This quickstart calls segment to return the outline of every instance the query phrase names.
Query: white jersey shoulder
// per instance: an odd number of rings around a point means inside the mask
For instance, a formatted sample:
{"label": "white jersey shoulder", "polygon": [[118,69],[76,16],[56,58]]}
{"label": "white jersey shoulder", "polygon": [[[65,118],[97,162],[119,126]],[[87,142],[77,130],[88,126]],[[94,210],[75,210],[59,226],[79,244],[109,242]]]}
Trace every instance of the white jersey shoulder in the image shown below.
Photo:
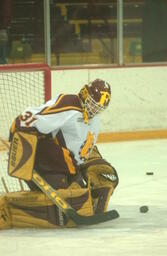
{"label": "white jersey shoulder", "polygon": [[[51,133],[53,137],[56,137],[59,132],[61,132],[66,148],[70,150],[74,155],[75,158],[79,164],[84,162],[84,161],[88,156],[91,150],[96,142],[99,128],[99,119],[98,115],[91,119],[88,124],[84,124],[82,109],[74,103],[71,107],[70,104],[61,104],[61,95],[59,95],[53,99],[38,107],[29,107],[22,113],[23,119],[20,124],[23,127],[27,126],[27,122],[30,128],[34,127],[41,133],[47,134]],[[29,115],[29,118],[26,119],[26,115]]]}

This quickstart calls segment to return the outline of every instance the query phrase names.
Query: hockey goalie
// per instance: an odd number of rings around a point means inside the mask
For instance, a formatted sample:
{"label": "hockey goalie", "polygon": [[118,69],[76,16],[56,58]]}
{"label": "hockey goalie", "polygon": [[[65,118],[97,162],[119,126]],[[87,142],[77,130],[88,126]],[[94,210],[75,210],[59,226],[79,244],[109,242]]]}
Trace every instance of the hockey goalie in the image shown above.
{"label": "hockey goalie", "polygon": [[[98,150],[96,144],[99,128],[99,114],[108,107],[111,97],[111,89],[108,83],[101,79],[97,79],[87,85],[83,86],[78,94],[60,94],[55,98],[38,107],[29,107],[14,120],[11,126],[9,139],[10,143],[8,170],[9,175],[25,181],[31,190],[11,193],[7,193],[0,197],[0,229],[28,227],[47,228],[73,227],[77,226],[73,218],[66,214],[66,209],[69,205],[75,212],[81,216],[93,216],[106,212],[111,195],[118,184],[118,176],[116,170],[111,164],[104,160]],[[56,203],[52,199],[56,195]]]}

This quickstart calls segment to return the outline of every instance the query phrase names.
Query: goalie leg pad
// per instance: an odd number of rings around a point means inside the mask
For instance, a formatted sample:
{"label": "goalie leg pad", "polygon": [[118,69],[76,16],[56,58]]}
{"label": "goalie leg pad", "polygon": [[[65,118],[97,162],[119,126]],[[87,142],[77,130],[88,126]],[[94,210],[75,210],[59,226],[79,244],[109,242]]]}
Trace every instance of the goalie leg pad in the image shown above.
{"label": "goalie leg pad", "polygon": [[106,211],[109,201],[110,198],[119,181],[117,173],[114,167],[107,162],[107,161],[103,159],[98,150],[96,146],[95,146],[89,157],[85,163],[81,167],[81,171],[83,175],[87,181],[91,191],[92,191],[92,196],[94,208],[95,213],[104,212]]}
{"label": "goalie leg pad", "polygon": [[92,189],[92,193],[93,207],[95,213],[101,213],[106,211],[108,206],[109,201],[114,189],[112,188],[114,187],[98,187],[100,188]]}
{"label": "goalie leg pad", "polygon": [[[4,221],[3,216],[0,222],[0,227],[1,229],[13,227],[18,228],[51,228],[70,227],[74,227],[76,226],[74,222],[65,216],[65,214],[60,211],[57,206],[52,203],[42,192],[17,192],[13,193],[9,193],[5,195],[5,199],[1,199],[1,209],[2,207],[1,213],[5,212],[6,216],[10,215],[6,221]],[[93,209],[91,197],[89,189],[62,189],[58,191],[62,197],[67,200],[67,201],[79,214],[83,215],[88,216],[93,214]]]}
{"label": "goalie leg pad", "polygon": [[11,219],[10,214],[8,209],[7,204],[5,197],[6,196],[0,196],[0,230],[3,229],[7,229],[11,228]]}

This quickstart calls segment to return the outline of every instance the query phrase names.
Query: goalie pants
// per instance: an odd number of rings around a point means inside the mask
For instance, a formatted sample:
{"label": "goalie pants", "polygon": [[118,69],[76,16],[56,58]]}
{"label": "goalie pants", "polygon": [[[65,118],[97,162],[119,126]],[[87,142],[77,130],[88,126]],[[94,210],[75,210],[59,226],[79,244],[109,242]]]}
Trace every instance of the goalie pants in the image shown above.
{"label": "goalie pants", "polygon": [[[62,189],[68,188],[71,183],[75,180],[79,183],[82,188],[84,185],[82,181],[82,178],[78,171],[78,166],[77,168],[76,162],[71,152],[60,146],[52,139],[44,138],[46,139],[39,139],[37,147],[35,163],[35,169],[41,176],[46,181],[55,189],[57,189],[64,188]],[[67,154],[70,159],[71,164],[72,164],[75,171],[73,174],[71,174],[67,163],[69,160],[64,152],[65,150],[69,152]],[[27,183],[29,187],[32,191],[39,191],[38,187],[32,182],[30,181]]]}

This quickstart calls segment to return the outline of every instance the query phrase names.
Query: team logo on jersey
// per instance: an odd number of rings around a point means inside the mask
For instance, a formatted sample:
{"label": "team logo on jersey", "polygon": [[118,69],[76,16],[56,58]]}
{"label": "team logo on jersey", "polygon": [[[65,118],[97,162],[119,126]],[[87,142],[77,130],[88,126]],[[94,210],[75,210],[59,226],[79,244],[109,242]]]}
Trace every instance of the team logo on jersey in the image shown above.
{"label": "team logo on jersey", "polygon": [[94,144],[94,133],[88,132],[86,140],[85,140],[80,149],[79,156],[80,154],[80,159],[84,160],[88,159],[91,152],[93,148]]}

